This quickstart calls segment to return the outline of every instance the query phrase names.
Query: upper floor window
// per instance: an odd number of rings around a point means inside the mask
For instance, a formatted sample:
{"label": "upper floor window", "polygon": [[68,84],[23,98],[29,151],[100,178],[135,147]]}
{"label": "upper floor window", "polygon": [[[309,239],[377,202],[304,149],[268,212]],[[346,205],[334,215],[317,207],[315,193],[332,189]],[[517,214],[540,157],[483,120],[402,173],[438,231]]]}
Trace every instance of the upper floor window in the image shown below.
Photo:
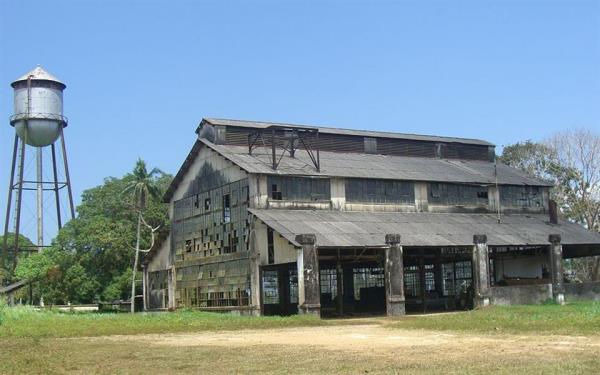
{"label": "upper floor window", "polygon": [[428,183],[428,201],[433,204],[450,205],[488,205],[488,190],[487,186],[441,183],[440,183]]}
{"label": "upper floor window", "polygon": [[231,203],[230,196],[230,194],[223,195],[223,222],[228,224],[231,220]]}
{"label": "upper floor window", "polygon": [[330,200],[330,183],[329,179],[296,177],[269,176],[267,181],[268,185],[268,193],[272,200],[286,200],[309,201],[321,201]]}
{"label": "upper floor window", "polygon": [[501,205],[510,207],[531,208],[542,207],[542,192],[540,187],[534,186],[500,186],[500,193]]}
{"label": "upper floor window", "polygon": [[410,181],[380,180],[372,179],[346,179],[345,185],[346,197],[346,202],[378,203],[414,204],[414,183]]}

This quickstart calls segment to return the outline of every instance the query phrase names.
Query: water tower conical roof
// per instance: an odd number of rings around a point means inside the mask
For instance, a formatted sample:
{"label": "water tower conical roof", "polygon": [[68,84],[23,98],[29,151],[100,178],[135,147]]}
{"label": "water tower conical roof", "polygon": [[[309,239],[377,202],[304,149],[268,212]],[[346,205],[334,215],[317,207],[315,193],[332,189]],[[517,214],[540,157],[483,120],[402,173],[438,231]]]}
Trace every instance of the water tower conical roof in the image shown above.
{"label": "water tower conical roof", "polygon": [[38,66],[20,77],[10,84],[13,88],[17,82],[26,81],[31,76],[33,80],[39,80],[50,81],[55,82],[63,86],[63,90],[66,86],[66,85],[56,77],[49,73],[40,66]]}

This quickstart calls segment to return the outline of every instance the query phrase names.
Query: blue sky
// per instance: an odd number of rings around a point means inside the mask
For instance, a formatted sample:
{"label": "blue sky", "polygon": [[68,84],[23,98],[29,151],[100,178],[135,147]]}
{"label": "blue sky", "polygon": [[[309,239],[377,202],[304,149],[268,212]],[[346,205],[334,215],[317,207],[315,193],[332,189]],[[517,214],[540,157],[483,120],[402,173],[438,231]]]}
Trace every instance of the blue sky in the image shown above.
{"label": "blue sky", "polygon": [[120,176],[130,170],[138,156],[167,172],[175,173],[195,140],[194,130],[203,116],[328,125],[338,127],[482,138],[500,146],[527,139],[541,139],[556,131],[577,127],[600,130],[600,0],[594,1],[295,1],[30,1],[0,0],[0,118],[5,120],[0,129],[0,223],[3,223],[13,134],[8,119],[12,111],[11,81],[39,64],[65,82],[65,115],[71,120],[66,135],[76,202],[83,190],[99,185],[105,176]]}

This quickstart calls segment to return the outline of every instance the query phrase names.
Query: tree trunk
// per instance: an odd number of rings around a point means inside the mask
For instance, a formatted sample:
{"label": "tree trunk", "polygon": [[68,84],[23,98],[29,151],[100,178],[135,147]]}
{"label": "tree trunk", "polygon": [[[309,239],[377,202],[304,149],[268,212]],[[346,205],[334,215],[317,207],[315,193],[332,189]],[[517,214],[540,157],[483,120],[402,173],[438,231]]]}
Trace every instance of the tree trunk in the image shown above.
{"label": "tree trunk", "polygon": [[132,275],[131,299],[131,313],[135,313],[135,280],[136,272],[138,264],[139,253],[140,241],[141,229],[142,215],[140,210],[138,214],[137,234],[135,252],[135,257],[133,270]]}

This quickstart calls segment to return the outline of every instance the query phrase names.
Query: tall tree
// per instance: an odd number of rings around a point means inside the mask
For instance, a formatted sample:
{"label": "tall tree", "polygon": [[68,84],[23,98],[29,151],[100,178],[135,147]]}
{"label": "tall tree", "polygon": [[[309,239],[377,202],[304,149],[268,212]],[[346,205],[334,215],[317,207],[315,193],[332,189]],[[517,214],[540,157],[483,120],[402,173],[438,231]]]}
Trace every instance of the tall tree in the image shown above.
{"label": "tall tree", "polygon": [[[35,254],[30,261],[21,261],[16,272],[21,278],[27,275],[39,276],[40,283],[34,284],[34,301],[43,293],[44,300],[50,304],[72,303],[89,303],[101,301],[110,301],[129,298],[132,274],[132,260],[135,254],[132,244],[136,241],[137,230],[136,225],[137,214],[134,201],[124,198],[123,191],[136,180],[132,172],[120,178],[110,177],[105,179],[103,184],[83,192],[80,205],[77,207],[78,215],[61,229],[51,247],[39,254]],[[173,176],[165,174],[155,176],[155,183],[160,193],[156,197],[148,196],[144,213],[144,221],[153,226],[157,226],[168,222],[167,207],[159,198],[169,185]],[[151,241],[149,231],[143,225],[140,246],[149,247]],[[168,231],[168,225],[162,225],[161,231]]]}
{"label": "tall tree", "polygon": [[[500,160],[507,164],[521,169],[529,173],[545,179],[551,180],[555,185],[552,194],[552,198],[557,201],[562,213],[568,220],[581,224],[589,230],[600,231],[600,135],[589,130],[571,130],[558,133],[540,143],[528,141],[505,147]],[[600,280],[600,256],[593,259],[584,259],[573,261],[573,265],[585,279]]]}
{"label": "tall tree", "polygon": [[133,198],[134,206],[137,213],[137,226],[135,251],[131,287],[131,313],[135,312],[135,282],[139,259],[140,249],[140,245],[142,230],[142,225],[150,228],[151,231],[152,245],[154,241],[154,235],[155,229],[147,224],[143,217],[143,213],[147,206],[149,197],[158,197],[160,193],[157,182],[157,176],[163,173],[159,169],[155,168],[148,172],[146,163],[139,158],[133,171],[133,179],[123,192],[130,192]]}

